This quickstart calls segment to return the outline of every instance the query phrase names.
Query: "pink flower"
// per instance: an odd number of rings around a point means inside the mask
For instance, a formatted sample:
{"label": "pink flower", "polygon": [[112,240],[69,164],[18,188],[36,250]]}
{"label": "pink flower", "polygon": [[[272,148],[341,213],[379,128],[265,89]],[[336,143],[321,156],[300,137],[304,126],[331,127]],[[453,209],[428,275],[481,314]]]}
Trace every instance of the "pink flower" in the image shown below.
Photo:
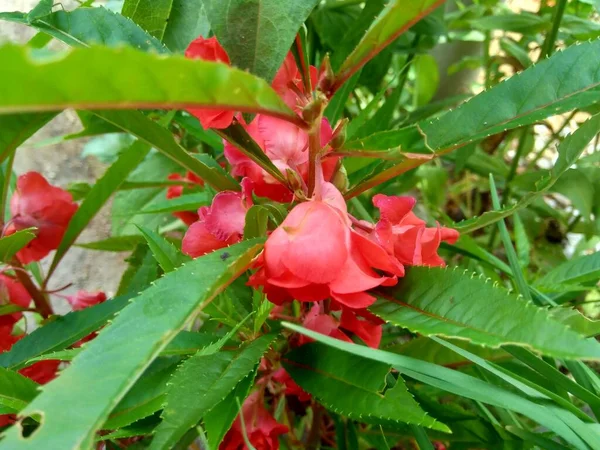
{"label": "pink flower", "polygon": [[107,298],[106,294],[101,291],[91,292],[80,290],[76,294],[71,296],[67,296],[67,301],[71,304],[74,311],[81,310],[94,305],[104,302]]}
{"label": "pink flower", "polygon": [[[31,300],[31,296],[27,290],[15,279],[4,274],[0,274],[0,305],[6,305],[10,303],[25,308],[29,307]],[[0,327],[12,327],[22,317],[22,313],[17,312],[12,314],[8,314],[0,316]]]}
{"label": "pink flower", "polygon": [[[178,173],[169,174],[168,179],[172,181],[182,181],[193,185],[204,186],[204,181],[199,177],[190,171],[188,171],[185,177]],[[198,220],[198,214],[194,211],[178,211],[173,213],[173,216],[178,218],[188,226]],[[184,188],[183,184],[178,186],[171,186],[167,189],[167,193],[166,195],[167,199],[172,199],[180,197],[183,193]]]}
{"label": "pink flower", "polygon": [[[310,99],[310,93],[305,93],[302,76],[298,68],[292,52],[290,51],[286,56],[284,62],[278,71],[272,83],[272,87],[280,96],[289,107],[296,110],[307,104]],[[318,71],[314,66],[310,66],[310,70],[311,86],[316,87],[318,80]]]}
{"label": "pink flower", "polygon": [[219,450],[240,450],[247,449],[244,438],[244,431],[250,443],[258,450],[279,450],[279,445],[278,436],[286,433],[289,431],[288,427],[277,422],[272,416],[264,407],[258,390],[249,396],[245,401],[243,405],[241,414],[244,421],[243,429],[240,416],[237,417],[232,426],[225,436],[223,442],[219,445]]}
{"label": "pink flower", "polygon": [[[367,291],[381,285],[395,285],[398,276],[404,276],[403,266],[381,246],[352,230],[343,196],[331,183],[323,183],[323,199],[302,203],[294,208],[279,227],[268,238],[259,262],[260,270],[251,277],[250,283],[255,286],[263,286],[268,299],[276,304],[293,299],[301,301],[318,301],[330,298],[352,309],[366,308],[376,300]],[[375,269],[385,272],[390,275],[380,275]]]}
{"label": "pink flower", "polygon": [[[205,61],[218,62],[230,65],[230,60],[226,52],[214,36],[210,38],[206,39],[201,36],[190,43],[184,55],[190,59],[200,59]],[[226,128],[231,124],[235,112],[223,109],[207,108],[200,109],[190,109],[189,113],[197,117],[204,129],[215,128],[219,129]]]}
{"label": "pink flower", "polygon": [[427,227],[425,222],[417,217],[412,211],[416,200],[412,197],[388,196],[379,193],[373,197],[373,203],[380,211],[380,219],[375,228],[373,235],[375,241],[396,257],[402,263],[408,265],[445,266],[444,262],[437,252],[441,242],[455,243],[460,236],[456,230],[439,226],[435,227]]}
{"label": "pink flower", "polygon": [[70,193],[60,188],[50,185],[41,174],[34,172],[29,172],[20,176],[17,181],[16,190],[11,199],[10,208],[13,216],[4,234],[9,235],[26,228],[37,227],[36,237],[17,253],[17,258],[24,264],[41,260],[51,251],[57,248],[61,241],[71,219],[78,207],[73,201]]}
{"label": "pink flower", "polygon": [[182,251],[189,256],[198,257],[213,251],[241,241],[244,229],[246,212],[252,205],[252,188],[250,180],[242,180],[242,186],[243,192],[222,191],[214,197],[211,207],[203,207],[198,210],[199,220],[192,224],[184,236],[182,243]]}
{"label": "pink flower", "polygon": [[[242,124],[253,138],[284,176],[287,170],[295,171],[306,184],[308,177],[308,135],[306,131],[286,121],[272,117],[258,114],[249,125]],[[254,183],[256,196],[266,197],[278,202],[290,202],[293,198],[293,193],[230,143],[226,142],[224,153],[232,168],[232,175],[250,178]],[[337,164],[337,158],[330,157],[323,160],[322,165],[324,180],[329,181],[333,175]],[[321,146],[326,147],[332,136],[332,130],[327,119],[323,119],[321,129]]]}

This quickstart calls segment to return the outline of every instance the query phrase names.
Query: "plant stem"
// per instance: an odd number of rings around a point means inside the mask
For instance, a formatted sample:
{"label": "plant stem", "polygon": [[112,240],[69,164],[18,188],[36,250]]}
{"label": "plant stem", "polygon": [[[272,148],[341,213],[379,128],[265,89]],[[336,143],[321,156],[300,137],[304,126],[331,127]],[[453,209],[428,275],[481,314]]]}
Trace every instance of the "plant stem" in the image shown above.
{"label": "plant stem", "polygon": [[309,156],[308,179],[308,198],[312,197],[315,190],[317,174],[317,163],[320,163],[319,153],[321,148],[320,138],[321,132],[321,119],[322,115],[319,115],[313,124],[309,132]]}
{"label": "plant stem", "polygon": [[554,12],[552,27],[544,42],[542,47],[542,51],[539,60],[550,56],[554,51],[555,43],[566,6],[568,0],[558,0],[556,8]]}
{"label": "plant stem", "polygon": [[313,403],[313,416],[312,420],[311,429],[307,441],[306,450],[314,450],[318,449],[321,439],[321,423],[323,415],[323,409],[319,404]]}
{"label": "plant stem", "polygon": [[524,127],[520,136],[516,152],[514,157],[512,161],[508,176],[507,175],[505,189],[503,195],[502,203],[505,204],[507,203],[509,199],[511,194],[510,183],[514,178],[516,174],[518,167],[524,151],[528,133],[529,131],[529,127]]}
{"label": "plant stem", "polygon": [[15,274],[19,281],[31,296],[34,302],[37,311],[44,319],[54,314],[51,306],[47,298],[37,287],[33,282],[28,273],[24,269],[21,263],[16,260],[11,264],[15,267],[22,270],[15,270]]}
{"label": "plant stem", "polygon": [[544,146],[536,155],[527,168],[533,169],[545,151],[551,144],[553,142],[560,137],[560,134],[577,113],[579,111],[574,110],[565,120],[559,129],[553,133]]}
{"label": "plant stem", "polygon": [[6,162],[6,166],[4,172],[4,178],[2,188],[0,195],[0,226],[4,225],[5,216],[5,212],[7,203],[11,180],[12,174],[12,169],[16,152],[15,148],[9,155]]}

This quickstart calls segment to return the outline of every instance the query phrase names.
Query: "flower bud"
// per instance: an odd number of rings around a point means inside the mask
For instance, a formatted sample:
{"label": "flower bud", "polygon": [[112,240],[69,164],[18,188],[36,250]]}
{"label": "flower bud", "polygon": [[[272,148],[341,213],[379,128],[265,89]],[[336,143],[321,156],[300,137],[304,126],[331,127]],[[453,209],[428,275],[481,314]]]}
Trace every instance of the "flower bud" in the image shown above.
{"label": "flower bud", "polygon": [[347,190],[349,186],[349,182],[346,170],[344,166],[340,164],[338,169],[335,173],[331,181],[334,186],[339,190],[343,192]]}
{"label": "flower bud", "polygon": [[316,99],[311,102],[303,109],[302,114],[303,119],[308,122],[312,123],[319,119],[321,116],[325,106],[325,100],[322,96],[318,96]]}
{"label": "flower bud", "polygon": [[332,137],[330,141],[330,146],[334,149],[338,149],[342,147],[346,140],[346,127],[349,121],[348,117],[343,119],[339,121],[333,133]]}
{"label": "flower bud", "polygon": [[322,92],[329,94],[334,81],[335,76],[333,70],[331,66],[330,59],[328,54],[326,54],[322,62],[320,70],[320,74],[318,85],[318,89]]}

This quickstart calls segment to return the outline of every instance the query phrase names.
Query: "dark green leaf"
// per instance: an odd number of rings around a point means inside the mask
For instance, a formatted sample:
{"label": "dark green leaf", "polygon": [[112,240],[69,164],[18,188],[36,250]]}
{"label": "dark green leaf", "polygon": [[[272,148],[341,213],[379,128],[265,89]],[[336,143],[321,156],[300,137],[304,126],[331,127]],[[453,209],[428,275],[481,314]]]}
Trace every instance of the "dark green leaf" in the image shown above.
{"label": "dark green leaf", "polygon": [[[209,303],[215,295],[247,268],[262,246],[255,241],[247,241],[228,248],[228,258],[222,258],[222,252],[218,251],[197,259],[166,275],[139,296],[115,318],[111,325],[102,331],[55,381],[46,387],[44,391],[24,410],[22,414],[41,413],[45,419],[33,435],[26,440],[22,439],[20,432],[15,427],[6,431],[2,444],[16,450],[29,447],[60,448],[90,448],[95,434],[112,410],[142,373],[176,335],[182,327]],[[111,377],[99,377],[97,373],[109,373]]]}
{"label": "dark green leaf", "polygon": [[143,29],[156,38],[162,40],[167,26],[173,4],[173,0],[125,0],[122,10],[122,15],[129,18],[139,25]]}
{"label": "dark green leaf", "polygon": [[283,62],[300,27],[319,0],[227,0],[226,6],[221,0],[203,0],[205,9],[213,31],[228,54],[233,65],[250,72],[270,82]]}
{"label": "dark green leaf", "polygon": [[133,211],[126,215],[148,214],[167,213],[182,211],[197,211],[200,207],[205,206],[210,204],[210,199],[208,193],[203,192],[201,193],[194,193],[186,194],[176,198],[153,202],[151,205],[149,205],[138,211]]}
{"label": "dark green leaf", "polygon": [[454,270],[436,268],[412,267],[396,288],[392,289],[370,309],[373,313],[394,324],[428,336],[437,335],[466,339],[477,344],[495,348],[508,343],[527,347],[548,355],[574,359],[582,358],[595,360],[600,358],[600,344],[576,333],[552,317],[547,310],[539,308],[517,296],[480,278]]}
{"label": "dark green leaf", "polygon": [[210,29],[210,25],[204,9],[202,0],[172,0],[172,6],[171,11],[166,28],[163,39],[164,44],[173,52],[183,52],[193,40],[200,36],[208,37]]}
{"label": "dark green leaf", "polygon": [[170,272],[191,259],[184,255],[169,242],[159,234],[149,229],[139,226],[137,226],[146,240],[155,258],[165,273]]}
{"label": "dark green leaf", "polygon": [[38,384],[18,373],[4,368],[0,368],[0,404],[19,411],[38,395]]}

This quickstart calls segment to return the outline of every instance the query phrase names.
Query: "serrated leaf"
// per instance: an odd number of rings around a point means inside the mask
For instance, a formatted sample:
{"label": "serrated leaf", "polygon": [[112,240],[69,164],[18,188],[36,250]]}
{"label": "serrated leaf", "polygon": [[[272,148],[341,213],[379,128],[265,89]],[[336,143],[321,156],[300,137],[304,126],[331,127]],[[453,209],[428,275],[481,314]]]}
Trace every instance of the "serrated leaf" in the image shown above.
{"label": "serrated leaf", "polygon": [[600,253],[596,252],[591,254],[578,257],[569,260],[555,267],[550,271],[535,282],[535,286],[542,288],[545,286],[558,286],[566,284],[575,284],[595,282],[600,278]]}
{"label": "serrated leaf", "polygon": [[155,202],[151,205],[145,207],[139,211],[134,211],[127,215],[149,214],[166,213],[170,213],[180,211],[197,211],[202,206],[210,205],[210,199],[207,193],[201,192],[203,193],[195,193],[185,194],[179,197],[171,199],[166,199],[159,202]]}
{"label": "serrated leaf", "polygon": [[131,297],[124,296],[112,299],[84,310],[71,312],[63,316],[57,316],[51,321],[27,335],[14,344],[10,351],[0,354],[0,367],[19,369],[29,360],[44,354],[62,350],[99,329],[119,311],[126,306]]}
{"label": "serrated leaf", "polygon": [[103,240],[81,243],[75,244],[75,246],[91,250],[115,252],[133,251],[137,245],[143,242],[143,237],[138,235],[127,235],[125,236],[114,236]]}
{"label": "serrated leaf", "polygon": [[[26,448],[51,448],[70,449],[91,447],[95,434],[116,404],[120,401],[142,373],[176,335],[184,325],[208,304],[215,295],[247,268],[263,245],[256,241],[247,241],[226,249],[227,258],[221,250],[199,258],[164,276],[124,308],[111,324],[86,346],[85,350],[23,411],[25,415],[35,413],[43,414],[44,420],[33,435],[23,441],[19,430],[13,427],[6,432],[2,444],[15,450]],[[98,372],[111,373],[111,377],[98,377]]]}
{"label": "serrated leaf", "polygon": [[411,26],[442,4],[444,0],[416,0],[408,3],[401,0],[394,0],[389,2],[381,13],[373,22],[354,50],[345,60],[337,74],[334,88],[338,88],[354,73]]}
{"label": "serrated leaf", "polygon": [[574,164],[585,149],[590,141],[595,137],[600,129],[600,114],[594,116],[584,123],[574,132],[562,141],[558,148],[558,159],[553,168],[545,174],[536,184],[536,190],[525,194],[516,204],[501,210],[484,212],[481,216],[458,223],[453,226],[461,233],[466,233],[471,232],[496,222],[511,215],[517,211],[526,207],[542,195],[550,190],[565,172]]}
{"label": "serrated leaf", "polygon": [[190,261],[190,258],[183,254],[168,241],[159,234],[147,228],[138,226],[155,258],[165,273],[171,272],[172,271],[183,264]]}
{"label": "serrated leaf", "polygon": [[[4,87],[0,91],[0,113],[56,111],[69,108],[84,109],[126,109],[145,108],[178,109],[212,107],[221,107],[240,111],[262,113],[279,117],[304,127],[304,121],[292,111],[266,82],[246,72],[218,63],[187,59],[179,55],[168,56],[142,52],[128,47],[115,49],[103,47],[79,48],[44,56],[27,48],[6,44],[0,48],[0,57],[9,69],[0,73],[0,81]],[[52,91],[44,87],[49,83],[53,85]],[[94,77],[85,76],[94,72]],[[112,69],[119,66],[118,72]]]}
{"label": "serrated leaf", "polygon": [[391,289],[369,310],[385,320],[423,335],[453,337],[468,340],[473,343],[494,348],[507,344],[512,344],[530,348],[543,354],[571,359],[600,359],[600,344],[576,333],[558,321],[554,320],[547,310],[539,308],[519,297],[482,279],[454,270],[438,268],[412,267],[396,288]]}
{"label": "serrated leaf", "polygon": [[384,391],[386,377],[391,367],[384,363],[362,364],[361,358],[320,345],[305,344],[286,355],[283,361],[284,366],[295,382],[312,395],[328,409],[353,419],[369,422],[388,421],[417,424],[441,431],[450,432],[448,427],[427,415],[420,407],[408,391],[402,379],[398,378],[394,387]]}
{"label": "serrated leaf", "polygon": [[600,335],[600,320],[591,320],[585,316],[576,309],[567,307],[557,307],[551,309],[550,312],[556,319],[570,327],[578,333],[584,336],[593,337]]}
{"label": "serrated leaf", "polygon": [[253,205],[246,214],[243,237],[249,239],[257,237],[266,236],[267,232],[267,228],[270,211],[262,205]]}
{"label": "serrated leaf", "polygon": [[163,38],[164,43],[172,52],[183,52],[193,40],[200,36],[207,37],[210,30],[210,25],[204,9],[202,0],[173,0],[171,11]]}
{"label": "serrated leaf", "polygon": [[225,4],[220,0],[203,0],[205,10],[213,31],[228,54],[232,63],[241,69],[246,70],[270,82],[283,62],[300,27],[318,2],[318,0],[227,0]]}
{"label": "serrated leaf", "polygon": [[173,0],[125,0],[122,10],[122,15],[129,18],[139,25],[143,29],[156,38],[162,40],[167,26],[173,4]]}
{"label": "serrated leaf", "polygon": [[88,193],[70,221],[68,226],[55,254],[48,272],[48,277],[52,274],[68,250],[78,237],[113,194],[126,179],[129,175],[145,158],[150,151],[150,146],[144,142],[140,141],[136,141],[129,147],[122,152],[117,159],[96,182]]}
{"label": "serrated leaf", "polygon": [[[455,394],[522,414],[543,425],[556,433],[576,448],[583,450],[589,448],[574,429],[586,425],[572,414],[558,407],[548,403],[541,405],[514,393],[458,371],[404,356],[341,341],[284,321],[284,327],[303,334],[325,345],[372,361],[385,363],[390,365],[401,373],[421,382]],[[365,361],[361,364],[371,364]]]}
{"label": "serrated leaf", "polygon": [[150,449],[155,450],[172,448],[185,433],[190,428],[196,425],[205,414],[223,400],[246,377],[255,369],[261,357],[274,339],[274,335],[266,335],[257,339],[238,351],[234,352],[221,352],[208,355],[200,355],[192,357],[183,363],[171,380],[167,394],[165,407],[162,414],[163,420],[156,430]]}
{"label": "serrated leaf", "polygon": [[[174,138],[169,130],[154,122],[138,111],[103,111],[95,113],[100,117],[152,146],[177,164],[199,176],[209,185],[218,190],[240,190],[239,185],[219,166],[214,167],[206,162],[206,158],[196,157],[186,151]],[[149,174],[150,179],[157,179],[158,175]]]}
{"label": "serrated leaf", "polygon": [[[157,39],[147,33],[132,21],[124,16],[112,12],[102,7],[87,8],[83,7],[70,11],[60,10],[50,14],[42,14],[26,24],[74,47],[86,47],[92,45],[102,45],[110,47],[117,47],[125,44],[146,51],[151,50],[158,53],[167,53],[168,51]],[[0,13],[0,20],[5,20],[22,23],[24,22],[19,17],[11,16],[7,13]]]}
{"label": "serrated leaf", "polygon": [[531,67],[473,98],[436,120],[421,123],[420,127],[426,136],[427,144],[434,150],[457,146],[473,141],[510,129],[534,123],[547,117],[560,114],[575,108],[581,108],[600,101],[600,72],[596,71],[600,60],[600,40],[574,45]]}
{"label": "serrated leaf", "polygon": [[4,368],[0,368],[0,404],[18,411],[22,409],[32,400],[38,395],[38,389],[39,385],[33,381],[16,372]]}
{"label": "serrated leaf", "polygon": [[26,229],[20,230],[13,234],[0,238],[0,261],[7,263],[11,262],[17,252],[24,247],[36,237],[36,228],[28,228]]}

